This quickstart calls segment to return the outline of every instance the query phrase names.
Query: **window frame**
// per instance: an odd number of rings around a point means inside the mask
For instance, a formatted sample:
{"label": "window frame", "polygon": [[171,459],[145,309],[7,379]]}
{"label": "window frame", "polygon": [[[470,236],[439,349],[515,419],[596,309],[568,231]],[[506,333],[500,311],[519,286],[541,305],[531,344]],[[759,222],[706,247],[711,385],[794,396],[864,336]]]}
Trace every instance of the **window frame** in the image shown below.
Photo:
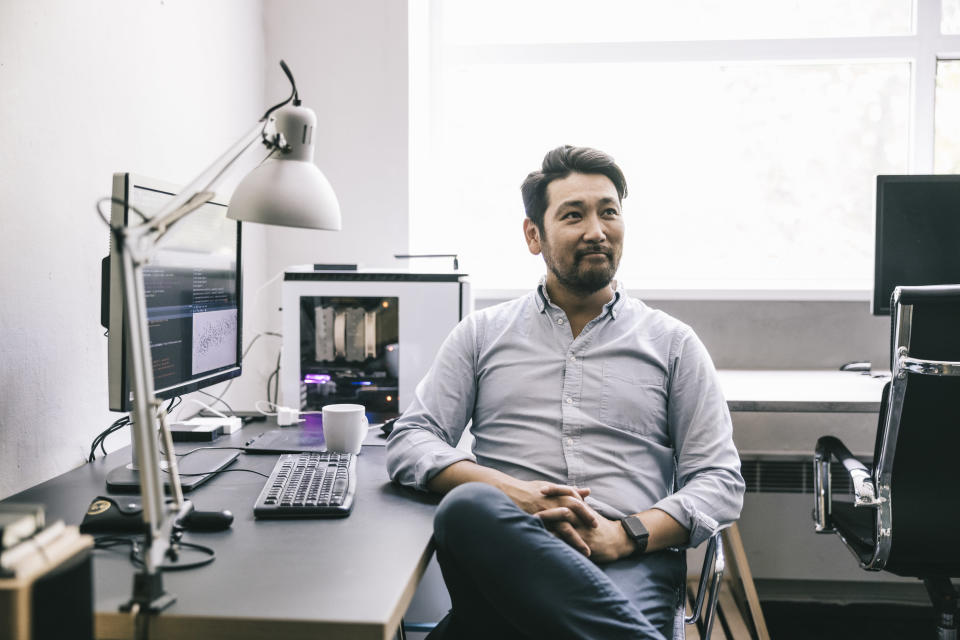
{"label": "window frame", "polygon": [[[936,74],[938,61],[960,60],[960,34],[941,34],[942,0],[914,0],[911,35],[810,38],[581,43],[505,44],[443,44],[441,28],[444,0],[409,0],[410,131],[410,234],[412,238],[412,213],[418,209],[421,189],[427,188],[426,168],[437,135],[435,114],[443,110],[436,82],[445,64],[482,64],[660,62],[904,62],[910,65],[909,165],[909,174],[928,174],[934,172]],[[630,289],[633,294],[657,300],[781,300],[804,301],[870,301],[871,289],[728,289],[703,287]],[[477,289],[474,294],[481,299],[511,298],[525,289]]]}

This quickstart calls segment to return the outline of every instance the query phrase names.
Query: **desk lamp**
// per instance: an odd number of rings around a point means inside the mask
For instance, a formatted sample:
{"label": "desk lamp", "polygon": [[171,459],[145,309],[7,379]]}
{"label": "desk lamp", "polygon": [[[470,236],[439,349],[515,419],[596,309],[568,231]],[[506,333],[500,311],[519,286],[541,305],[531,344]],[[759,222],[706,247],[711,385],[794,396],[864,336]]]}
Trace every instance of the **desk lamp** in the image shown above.
{"label": "desk lamp", "polygon": [[[214,188],[234,164],[260,139],[269,150],[267,158],[246,176],[235,190],[228,209],[228,217],[241,221],[315,229],[340,230],[341,219],[338,201],[329,183],[313,162],[313,134],[317,120],[313,111],[301,106],[293,75],[282,60],[279,64],[292,84],[292,96],[268,110],[255,126],[151,218],[137,225],[112,228],[121,260],[123,278],[124,310],[128,326],[128,346],[134,399],[132,434],[134,465],[138,465],[145,531],[142,570],[135,575],[132,598],[121,609],[147,613],[160,611],[174,602],[175,597],[163,590],[161,566],[165,558],[175,558],[178,548],[170,541],[174,522],[188,513],[193,505],[183,499],[172,440],[162,405],[155,396],[143,272],[167,229],[215,197]],[[163,442],[172,501],[166,502],[156,434],[158,429]]]}

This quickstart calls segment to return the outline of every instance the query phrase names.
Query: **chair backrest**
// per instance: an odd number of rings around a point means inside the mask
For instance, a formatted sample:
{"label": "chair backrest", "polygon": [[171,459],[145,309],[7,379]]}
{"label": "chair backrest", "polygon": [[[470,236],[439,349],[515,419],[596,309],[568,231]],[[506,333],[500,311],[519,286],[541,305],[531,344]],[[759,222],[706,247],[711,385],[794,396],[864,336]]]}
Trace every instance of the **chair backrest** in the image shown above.
{"label": "chair backrest", "polygon": [[929,287],[901,287],[894,292],[892,308],[893,338],[891,361],[892,380],[887,390],[874,459],[878,494],[883,501],[878,511],[878,556],[886,555],[885,569],[903,575],[926,576],[960,576],[960,473],[956,468],[960,453],[960,285]]}

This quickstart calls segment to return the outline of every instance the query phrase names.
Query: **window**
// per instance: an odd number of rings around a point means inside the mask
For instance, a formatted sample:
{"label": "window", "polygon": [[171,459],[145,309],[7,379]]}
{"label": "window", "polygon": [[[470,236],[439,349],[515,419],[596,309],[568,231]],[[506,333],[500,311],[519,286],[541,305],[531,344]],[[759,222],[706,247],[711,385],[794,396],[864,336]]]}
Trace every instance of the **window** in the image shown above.
{"label": "window", "polygon": [[937,63],[935,129],[935,172],[940,173],[960,173],[960,60],[942,60]]}
{"label": "window", "polygon": [[936,57],[939,51],[960,51],[960,36],[943,35],[953,14],[937,0],[778,0],[687,0],[666,2],[543,0],[432,1],[425,10],[425,36],[410,35],[412,44],[429,43],[424,59],[412,50],[411,63],[427,70],[422,86],[413,85],[411,248],[414,253],[459,252],[477,290],[527,289],[543,272],[542,260],[527,253],[520,228],[524,216],[518,186],[527,172],[537,168],[545,151],[560,144],[590,145],[612,153],[627,175],[630,193],[624,204],[626,247],[618,276],[633,290],[708,290],[869,291],[872,279],[875,175],[960,171],[960,62]]}

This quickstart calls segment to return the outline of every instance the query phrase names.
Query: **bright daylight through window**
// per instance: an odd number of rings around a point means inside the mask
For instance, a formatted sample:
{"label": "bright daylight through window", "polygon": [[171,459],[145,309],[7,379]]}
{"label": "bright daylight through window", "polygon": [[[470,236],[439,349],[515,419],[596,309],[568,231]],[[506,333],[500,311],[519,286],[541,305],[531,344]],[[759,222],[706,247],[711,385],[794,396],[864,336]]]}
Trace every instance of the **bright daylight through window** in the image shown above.
{"label": "bright daylight through window", "polygon": [[521,233],[520,182],[550,148],[562,144],[595,146],[612,154],[625,170],[631,190],[624,207],[628,235],[619,277],[634,291],[772,290],[869,291],[872,276],[875,175],[960,171],[960,63],[948,58],[959,50],[960,0],[687,0],[667,2],[543,0],[431,1],[419,19],[411,13],[412,184],[411,249],[413,253],[456,252],[479,290],[527,289],[542,274],[542,261],[527,254]]}

